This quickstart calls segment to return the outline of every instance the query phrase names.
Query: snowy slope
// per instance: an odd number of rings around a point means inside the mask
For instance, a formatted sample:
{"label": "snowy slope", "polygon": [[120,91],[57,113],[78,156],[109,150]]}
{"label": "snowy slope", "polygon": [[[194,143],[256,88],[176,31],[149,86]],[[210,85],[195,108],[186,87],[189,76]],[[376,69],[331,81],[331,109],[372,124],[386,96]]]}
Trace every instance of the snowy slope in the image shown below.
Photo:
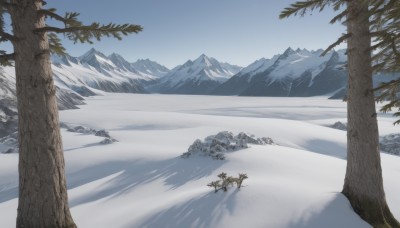
{"label": "snowy slope", "polygon": [[240,67],[231,65],[227,63],[221,63],[217,60],[203,54],[193,61],[189,60],[182,65],[178,66],[173,69],[166,75],[155,85],[149,87],[149,90],[153,92],[162,93],[189,94],[206,94],[214,88],[227,80],[241,69]]}
{"label": "snowy slope", "polygon": [[[63,136],[71,212],[78,227],[181,228],[235,228],[296,227],[327,228],[346,227],[359,228],[370,227],[352,211],[348,202],[340,193],[343,183],[345,171],[346,132],[330,128],[325,126],[346,119],[346,104],[340,101],[328,100],[324,98],[301,98],[227,97],[124,94],[105,94],[105,96],[88,98],[88,104],[77,110],[61,111],[61,119],[64,123],[82,125],[98,129],[107,129],[119,142],[105,146],[98,143],[101,139],[95,136],[63,131]],[[217,161],[202,157],[185,159],[178,157],[198,138],[202,139],[223,130],[238,133],[242,131],[252,133],[259,137],[270,137],[279,145],[257,146],[227,154],[225,161]],[[17,170],[18,154],[0,154],[0,227],[15,227],[17,203]],[[382,154],[384,182],[387,200],[396,218],[400,219],[400,192],[399,174],[400,157]],[[216,194],[207,186],[221,171],[233,175],[242,172],[249,174],[241,190],[231,189],[226,193],[220,191]],[[393,118],[379,114],[379,127],[382,135],[398,132],[398,127],[392,126]]]}
{"label": "snowy slope", "polygon": [[346,72],[343,67],[346,57],[343,50],[330,52],[326,55],[321,57],[322,50],[312,51],[305,49],[299,49],[295,50],[289,48],[282,54],[276,55],[271,59],[261,59],[244,68],[236,75],[232,77],[213,91],[212,94],[221,95],[267,96],[308,96],[323,95],[331,93],[345,86],[346,82]]}
{"label": "snowy slope", "polygon": [[[323,51],[322,49],[315,51],[309,51],[306,49],[301,49],[293,50],[292,48],[288,48],[276,61],[273,66],[269,70],[269,76],[272,80],[271,79],[271,84],[275,80],[277,80],[289,77],[290,78],[297,78],[301,76],[304,72],[309,71],[312,73],[312,77],[314,77],[320,73],[325,67],[326,62],[328,62],[332,55],[332,53],[322,56],[321,55]],[[340,58],[343,62],[347,60],[341,54]]]}

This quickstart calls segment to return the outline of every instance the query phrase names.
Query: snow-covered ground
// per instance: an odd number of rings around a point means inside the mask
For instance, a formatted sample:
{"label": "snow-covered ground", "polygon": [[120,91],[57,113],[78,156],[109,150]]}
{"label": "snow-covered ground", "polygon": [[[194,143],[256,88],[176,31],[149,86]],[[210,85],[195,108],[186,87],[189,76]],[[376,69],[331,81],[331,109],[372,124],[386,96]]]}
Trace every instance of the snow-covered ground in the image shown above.
{"label": "snow-covered ground", "polygon": [[[346,104],[340,101],[328,100],[324,97],[314,98],[264,98],[161,95],[104,94],[106,95],[89,98],[86,105],[77,110],[61,111],[61,119],[65,124],[85,126],[96,129],[106,129],[118,142],[108,145],[100,145],[101,137],[70,132],[63,129],[63,136],[71,212],[78,227],[145,227],[152,228],[227,227],[231,228],[240,227],[262,228],[270,227],[370,227],[352,211],[348,202],[340,193],[343,184],[346,162],[346,132],[326,127],[338,121],[346,122]],[[179,157],[195,140],[227,130],[236,134],[243,131],[254,134],[258,137],[271,137],[277,145],[250,145],[250,148],[228,153],[223,161],[212,160],[208,157],[192,157],[185,159]],[[17,154],[0,154],[0,227],[15,227],[17,203]],[[400,157],[382,153],[384,180],[388,203],[396,217],[400,220]],[[216,193],[206,184],[217,179],[217,175],[222,172],[235,176],[239,173],[247,173],[248,177],[240,190],[232,188],[226,193],[220,191]],[[394,119],[389,115],[379,115],[380,135],[397,133],[400,128],[392,125]]]}

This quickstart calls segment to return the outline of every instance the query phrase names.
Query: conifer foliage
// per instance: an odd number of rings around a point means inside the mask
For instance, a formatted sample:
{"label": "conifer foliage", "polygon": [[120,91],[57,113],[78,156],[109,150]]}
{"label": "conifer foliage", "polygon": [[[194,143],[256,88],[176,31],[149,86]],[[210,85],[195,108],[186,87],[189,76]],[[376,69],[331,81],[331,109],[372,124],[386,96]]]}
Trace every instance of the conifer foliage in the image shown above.
{"label": "conifer foliage", "polygon": [[[19,197],[17,219],[17,227],[58,227],[69,228],[76,227],[69,210],[64,167],[64,160],[60,130],[57,104],[55,95],[56,91],[52,74],[50,58],[50,53],[65,54],[66,51],[57,35],[63,35],[74,42],[91,43],[104,37],[112,37],[119,40],[124,36],[142,31],[142,26],[131,24],[117,24],[111,23],[103,25],[96,22],[86,25],[78,20],[79,13],[72,12],[59,15],[55,9],[45,8],[46,2],[42,0],[0,0],[0,43],[9,42],[13,47],[13,52],[9,53],[4,50],[0,50],[0,65],[15,64],[18,107],[19,169]],[[60,27],[51,26],[48,22],[52,20],[61,23]],[[5,15],[10,19],[5,21]],[[11,24],[5,24],[10,20]]]}

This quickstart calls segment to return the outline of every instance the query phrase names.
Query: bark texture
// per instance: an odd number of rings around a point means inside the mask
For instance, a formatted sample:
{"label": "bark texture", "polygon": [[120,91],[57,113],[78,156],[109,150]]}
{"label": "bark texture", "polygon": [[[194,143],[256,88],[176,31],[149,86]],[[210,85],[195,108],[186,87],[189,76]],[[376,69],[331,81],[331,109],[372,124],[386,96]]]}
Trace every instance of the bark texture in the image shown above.
{"label": "bark texture", "polygon": [[13,44],[16,55],[15,63],[18,106],[20,151],[19,156],[19,198],[17,220],[17,227],[76,227],[73,221],[69,210],[66,185],[66,180],[64,172],[64,161],[59,124],[59,120],[55,92],[56,92],[53,80],[50,59],[49,45],[46,33],[36,33],[32,30],[45,26],[45,18],[36,13],[42,6],[42,0],[13,0],[15,7],[10,11],[14,35],[18,38]]}
{"label": "bark texture", "polygon": [[359,214],[361,218],[368,222],[374,227],[400,227],[398,223],[391,213],[387,204],[384,191],[379,146],[379,139],[376,110],[373,90],[372,77],[371,55],[370,51],[371,43],[371,37],[369,32],[370,24],[368,16],[368,1],[362,0],[353,0],[347,2],[349,11],[347,26],[348,32],[351,36],[348,40],[348,68],[349,72],[348,95],[348,130],[347,167],[344,186],[343,193],[349,200],[355,212]]}

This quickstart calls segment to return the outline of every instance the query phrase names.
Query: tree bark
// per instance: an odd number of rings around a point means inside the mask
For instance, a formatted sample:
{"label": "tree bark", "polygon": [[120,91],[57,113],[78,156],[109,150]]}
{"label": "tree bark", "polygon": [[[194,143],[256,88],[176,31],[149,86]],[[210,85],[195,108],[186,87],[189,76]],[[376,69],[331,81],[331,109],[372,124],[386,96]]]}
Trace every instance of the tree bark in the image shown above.
{"label": "tree bark", "polygon": [[38,16],[37,11],[42,8],[42,0],[11,0],[15,5],[10,12],[14,34],[18,39],[13,43],[15,54],[16,84],[17,90],[19,127],[19,198],[17,218],[17,227],[76,227],[73,221],[69,210],[64,169],[64,161],[59,124],[59,120],[55,92],[56,92],[52,76],[49,47],[46,33],[36,33],[32,30],[46,26],[44,16]]}
{"label": "tree bark", "polygon": [[349,200],[354,210],[363,219],[375,227],[400,227],[398,223],[391,213],[387,204],[383,187],[383,183],[379,145],[379,136],[377,122],[377,116],[375,104],[372,80],[370,23],[368,13],[368,1],[362,0],[347,1],[348,13],[347,31],[351,35],[348,41],[348,69],[349,73],[348,94],[348,129],[347,138],[348,142],[347,149],[347,167],[344,185],[342,192]]}

